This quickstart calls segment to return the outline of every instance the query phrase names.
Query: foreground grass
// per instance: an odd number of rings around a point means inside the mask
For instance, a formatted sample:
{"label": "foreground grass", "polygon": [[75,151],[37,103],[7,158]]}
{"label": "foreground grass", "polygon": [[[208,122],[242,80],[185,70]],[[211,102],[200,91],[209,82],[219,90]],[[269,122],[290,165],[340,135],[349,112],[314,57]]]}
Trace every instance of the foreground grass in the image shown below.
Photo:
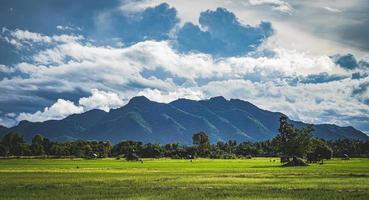
{"label": "foreground grass", "polygon": [[188,160],[154,159],[147,159],[143,163],[109,159],[98,160],[66,159],[51,159],[47,160],[29,159],[22,159],[0,160],[0,199],[134,199],[315,199],[369,199],[369,159],[353,159],[346,161],[336,159],[328,161],[323,165],[314,164],[307,167],[280,167],[279,162],[271,162],[271,158],[257,158],[250,160],[220,160],[198,159],[192,162]]}

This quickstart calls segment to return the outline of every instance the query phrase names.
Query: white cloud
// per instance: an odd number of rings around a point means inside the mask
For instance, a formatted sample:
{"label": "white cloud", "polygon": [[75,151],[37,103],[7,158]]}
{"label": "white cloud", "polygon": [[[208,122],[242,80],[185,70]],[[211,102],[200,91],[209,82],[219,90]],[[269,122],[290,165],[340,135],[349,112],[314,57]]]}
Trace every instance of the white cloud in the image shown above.
{"label": "white cloud", "polygon": [[176,100],[180,98],[183,98],[195,100],[200,100],[205,98],[203,92],[194,88],[179,88],[175,90],[167,92],[168,91],[161,91],[157,89],[146,89],[142,91],[138,92],[137,96],[144,96],[150,99],[151,100],[158,102],[168,103],[172,101]]}
{"label": "white cloud", "polygon": [[23,120],[27,120],[33,122],[42,122],[48,120],[54,119],[55,120],[62,119],[72,114],[80,113],[83,112],[83,108],[79,106],[77,106],[72,102],[67,100],[59,99],[58,99],[56,103],[55,103],[49,107],[45,107],[43,111],[38,111],[34,113],[20,113],[16,120],[20,121]]}
{"label": "white cloud", "polygon": [[43,34],[38,33],[30,32],[26,30],[15,30],[10,33],[14,38],[21,41],[28,40],[34,42],[41,42],[48,43],[52,42],[52,41],[51,37],[42,35]]}
{"label": "white cloud", "polygon": [[43,34],[27,31],[29,30],[22,30],[18,29],[14,30],[10,30],[4,27],[2,29],[2,34],[0,37],[4,38],[6,42],[7,42],[18,48],[24,47],[26,45],[31,46],[34,44],[51,44],[70,43],[80,41],[84,39],[84,37],[80,35],[68,35],[64,34],[60,35],[56,35],[48,36]]}
{"label": "white cloud", "polygon": [[0,64],[0,73],[7,73],[5,74],[10,73],[16,72],[15,71],[15,69],[7,66],[3,65]]}
{"label": "white cloud", "polygon": [[[36,91],[42,89],[47,85],[47,90],[62,92],[74,91],[77,87],[88,92],[92,89],[96,88],[115,92],[124,95],[128,90],[131,95],[141,88],[156,89],[162,91],[175,91],[179,82],[193,85],[202,84],[215,80],[224,80],[244,78],[248,76],[257,76],[257,79],[264,80],[275,79],[275,83],[288,76],[305,76],[324,72],[338,75],[348,73],[338,67],[326,56],[312,56],[307,54],[281,49],[275,49],[275,57],[235,57],[217,60],[206,54],[178,54],[171,48],[167,42],[159,42],[148,41],[124,48],[119,48],[88,46],[76,43],[61,44],[54,48],[45,50],[34,56],[34,60],[39,64],[20,63],[15,66],[16,70],[29,76],[27,79],[14,78],[7,80],[2,80],[0,88],[8,88],[13,91],[15,86],[19,90]],[[156,71],[162,72],[157,76]],[[146,70],[151,72],[145,74]],[[69,61],[64,60],[69,57]]]}
{"label": "white cloud", "polygon": [[[45,107],[42,111],[38,111],[34,113],[20,113],[16,118],[18,121],[25,120],[33,122],[42,122],[48,120],[57,120],[62,119],[72,114],[76,114],[88,111],[94,109],[98,109],[103,110],[107,113],[110,109],[122,107],[125,103],[122,99],[118,94],[112,92],[108,92],[95,89],[91,90],[92,95],[88,97],[84,97],[79,99],[79,105],[75,105],[74,103],[68,100],[59,99],[53,104],[49,107]],[[7,117],[15,117],[13,112],[7,115]]]}
{"label": "white cloud", "polygon": [[88,97],[84,97],[79,100],[79,105],[84,107],[84,110],[88,110],[97,109],[103,110],[108,113],[110,109],[118,108],[124,105],[125,102],[122,99],[118,94],[112,92],[108,92],[102,91],[96,89],[92,89],[91,94],[92,92],[92,96]]}

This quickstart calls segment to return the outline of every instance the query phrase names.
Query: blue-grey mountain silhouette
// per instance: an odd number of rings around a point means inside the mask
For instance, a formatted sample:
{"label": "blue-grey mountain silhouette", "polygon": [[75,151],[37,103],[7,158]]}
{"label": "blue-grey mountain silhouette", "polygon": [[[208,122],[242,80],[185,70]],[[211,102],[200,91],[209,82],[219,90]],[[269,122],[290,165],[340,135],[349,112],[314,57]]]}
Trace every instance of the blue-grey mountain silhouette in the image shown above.
{"label": "blue-grey mountain silhouette", "polygon": [[[216,97],[206,100],[197,101],[185,99],[179,99],[167,104],[151,101],[145,97],[139,96],[131,99],[128,104],[120,108],[110,110],[110,112],[106,112],[99,110],[93,110],[80,114],[75,114],[67,117],[61,120],[51,120],[43,122],[35,122],[21,121],[17,126],[10,128],[1,127],[0,134],[4,134],[11,131],[17,132],[23,134],[28,141],[36,134],[41,134],[51,139],[60,141],[81,139],[98,140],[109,140],[115,143],[125,140],[135,140],[154,143],[173,143],[190,144],[192,141],[192,135],[197,132],[204,131],[209,134],[211,142],[234,140],[239,142],[246,141],[259,141],[273,138],[278,133],[279,119],[282,113],[269,111],[261,109],[249,102],[237,99],[233,99],[227,100],[222,97]],[[341,139],[347,138],[352,139],[368,140],[369,138],[366,134],[352,127],[341,127],[330,124],[319,124],[314,126],[314,136],[328,140]],[[309,125],[302,122],[294,121],[290,122],[297,127],[303,127]]]}

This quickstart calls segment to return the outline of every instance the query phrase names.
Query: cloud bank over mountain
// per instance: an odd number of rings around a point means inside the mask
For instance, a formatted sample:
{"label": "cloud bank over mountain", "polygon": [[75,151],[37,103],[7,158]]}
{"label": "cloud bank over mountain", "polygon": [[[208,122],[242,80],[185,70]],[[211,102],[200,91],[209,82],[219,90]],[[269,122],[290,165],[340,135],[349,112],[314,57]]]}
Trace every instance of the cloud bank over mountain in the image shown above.
{"label": "cloud bank over mountain", "polygon": [[[2,94],[0,98],[0,124],[10,126],[17,124],[20,120],[43,121],[50,119],[61,119],[70,115],[94,109],[100,109],[106,111],[123,106],[133,96],[144,95],[153,100],[161,102],[169,102],[179,98],[186,98],[198,100],[220,95],[229,98],[238,98],[247,100],[265,109],[284,112],[293,119],[314,123],[334,123],[340,125],[351,125],[363,131],[369,132],[369,60],[365,48],[347,47],[341,49],[353,49],[347,52],[339,51],[329,54],[323,48],[321,53],[302,51],[300,47],[293,48],[274,42],[283,40],[288,29],[280,29],[285,26],[289,27],[293,17],[298,17],[294,10],[301,8],[296,3],[284,1],[251,1],[241,4],[246,9],[255,9],[261,13],[272,8],[274,14],[263,19],[250,18],[250,22],[246,21],[245,13],[234,7],[239,2],[233,1],[228,5],[205,1],[200,6],[206,8],[198,12],[196,21],[186,17],[187,12],[177,0],[166,3],[151,1],[121,1],[103,5],[93,0],[86,12],[92,15],[78,14],[82,7],[82,2],[72,6],[67,4],[59,5],[67,8],[62,18],[51,13],[50,18],[58,19],[47,23],[42,27],[37,24],[43,22],[43,12],[36,15],[27,23],[18,15],[31,11],[23,5],[8,1],[1,9],[9,14],[0,14],[12,17],[12,23],[1,20],[3,25],[0,35],[0,90]],[[313,3],[312,6],[328,14],[324,6]],[[335,8],[343,11],[328,13],[346,15],[340,4]],[[289,18],[284,26],[279,19],[280,16]],[[53,4],[40,1],[49,6],[51,10],[55,9]]]}

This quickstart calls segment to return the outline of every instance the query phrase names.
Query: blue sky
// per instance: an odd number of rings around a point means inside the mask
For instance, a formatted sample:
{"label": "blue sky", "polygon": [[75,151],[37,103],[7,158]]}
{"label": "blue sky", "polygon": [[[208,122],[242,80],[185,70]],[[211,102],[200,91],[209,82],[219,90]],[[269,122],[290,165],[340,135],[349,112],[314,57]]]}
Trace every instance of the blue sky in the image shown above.
{"label": "blue sky", "polygon": [[155,101],[169,102],[178,98],[201,99],[222,95],[227,98],[237,98],[249,101],[264,109],[286,113],[292,119],[315,123],[333,123],[345,126],[351,125],[369,134],[369,39],[367,35],[369,27],[369,2],[362,0],[345,1],[341,0],[298,1],[276,0],[214,0],[188,1],[170,0],[166,1],[152,0],[135,1],[131,0],[111,1],[86,0],[78,1],[67,0],[61,1],[36,0],[32,1],[5,0],[0,3],[0,94],[0,125],[15,126],[20,120],[39,121],[64,118],[69,115],[97,108],[107,111],[122,106],[133,96],[144,95]]}

